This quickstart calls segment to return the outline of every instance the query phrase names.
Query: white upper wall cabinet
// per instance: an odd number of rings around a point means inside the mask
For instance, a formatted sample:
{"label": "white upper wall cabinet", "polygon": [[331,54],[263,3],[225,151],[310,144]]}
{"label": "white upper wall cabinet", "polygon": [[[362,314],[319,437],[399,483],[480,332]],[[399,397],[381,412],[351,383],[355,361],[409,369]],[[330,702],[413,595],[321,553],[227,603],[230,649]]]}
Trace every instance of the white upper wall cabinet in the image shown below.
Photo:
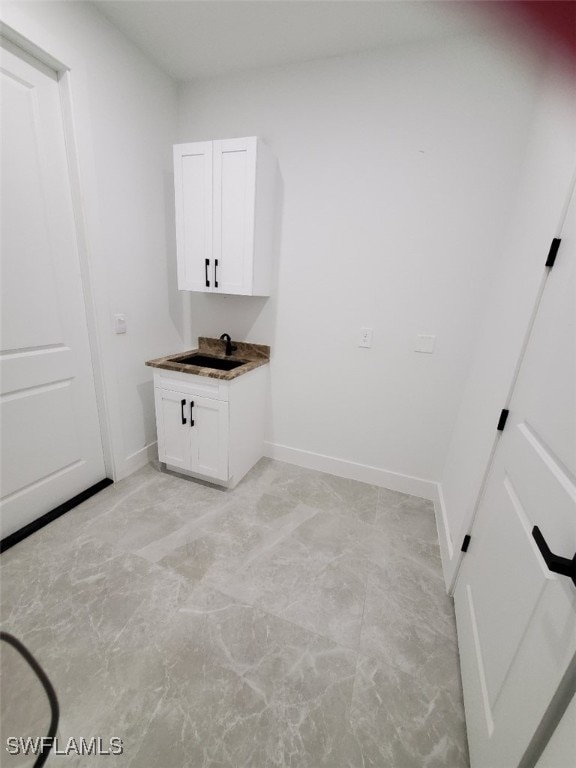
{"label": "white upper wall cabinet", "polygon": [[256,137],[180,144],[174,146],[174,157],[178,282],[179,289],[183,290],[243,295],[269,295],[271,282],[276,178],[276,160],[268,148]]}

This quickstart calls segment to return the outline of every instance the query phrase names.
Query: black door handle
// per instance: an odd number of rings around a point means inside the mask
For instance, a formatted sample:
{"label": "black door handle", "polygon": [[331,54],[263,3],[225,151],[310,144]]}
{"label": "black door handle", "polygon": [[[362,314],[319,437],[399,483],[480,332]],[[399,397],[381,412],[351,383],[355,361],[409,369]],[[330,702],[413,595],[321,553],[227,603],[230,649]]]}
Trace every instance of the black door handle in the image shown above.
{"label": "black door handle", "polygon": [[191,401],[190,404],[190,427],[194,427],[195,421],[194,423],[193,414],[194,401]]}
{"label": "black door handle", "polygon": [[210,284],[208,276],[209,259],[207,257],[205,260],[205,286],[210,288]]}
{"label": "black door handle", "polygon": [[218,263],[218,259],[215,260],[214,275],[214,283],[216,288],[218,288],[217,271]]}
{"label": "black door handle", "polygon": [[548,567],[552,572],[567,576],[573,581],[576,587],[576,553],[572,559],[562,557],[553,553],[548,546],[538,526],[534,526],[532,530],[532,535]]}
{"label": "black door handle", "polygon": [[187,423],[184,411],[186,400],[182,398],[181,403],[181,422],[183,426]]}

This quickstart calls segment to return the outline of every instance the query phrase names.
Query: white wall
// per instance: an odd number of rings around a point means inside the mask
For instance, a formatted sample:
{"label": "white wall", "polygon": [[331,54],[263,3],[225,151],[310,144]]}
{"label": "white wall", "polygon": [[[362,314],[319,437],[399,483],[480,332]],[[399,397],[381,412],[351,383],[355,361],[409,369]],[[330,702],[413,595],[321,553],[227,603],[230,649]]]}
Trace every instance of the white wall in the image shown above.
{"label": "white wall", "polygon": [[[480,37],[401,46],[381,51],[185,84],[180,93],[179,142],[259,134],[277,155],[283,179],[282,245],[277,289],[270,300],[191,294],[193,336],[230,332],[233,338],[272,344],[272,402],[269,435],[272,455],[413,492],[434,495],[434,486],[411,479],[439,480],[468,370],[486,295],[499,254],[498,245],[506,222],[527,138],[537,79],[535,72],[520,65],[504,47]],[[437,334],[436,354],[430,356],[413,352],[416,335]],[[360,326],[374,327],[373,349],[357,348]]]}
{"label": "white wall", "polygon": [[[3,3],[1,18],[8,25],[70,68],[75,128],[91,282],[94,291],[95,321],[103,366],[100,372],[107,408],[115,474],[118,479],[148,460],[148,446],[156,441],[151,370],[144,367],[144,360],[182,349],[182,299],[176,289],[174,254],[174,227],[171,155],[176,116],[176,94],[174,84],[88,3]],[[125,311],[129,327],[126,336],[113,334],[112,313]]]}
{"label": "white wall", "polygon": [[482,324],[442,474],[442,503],[440,523],[440,537],[445,575],[448,587],[452,584],[460,558],[460,547],[464,534],[470,532],[484,477],[498,439],[496,425],[502,408],[508,407],[517,370],[531,317],[547,272],[545,264],[552,238],[561,236],[561,230],[576,169],[576,105],[570,73],[564,71],[559,62],[551,58],[539,92],[534,119],[531,123],[530,141],[519,181],[513,209],[498,254],[498,265],[486,303]]}

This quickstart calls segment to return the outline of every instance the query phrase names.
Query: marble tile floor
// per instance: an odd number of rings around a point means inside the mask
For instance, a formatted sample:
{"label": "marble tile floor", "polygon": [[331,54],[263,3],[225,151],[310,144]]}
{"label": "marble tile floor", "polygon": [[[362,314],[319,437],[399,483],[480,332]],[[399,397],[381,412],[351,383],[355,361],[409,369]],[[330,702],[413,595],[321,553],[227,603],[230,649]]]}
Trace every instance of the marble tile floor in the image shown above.
{"label": "marble tile floor", "polygon": [[[231,492],[188,480],[150,465],[91,499],[3,554],[0,559],[1,626],[21,639],[45,667],[58,693],[62,711],[59,739],[119,736],[125,749],[121,756],[50,757],[47,765],[154,768],[466,768],[468,761],[453,608],[444,591],[432,503],[418,498],[265,459]],[[3,713],[18,735],[38,735],[37,685],[2,648]],[[7,754],[2,740],[2,766],[31,765]]]}

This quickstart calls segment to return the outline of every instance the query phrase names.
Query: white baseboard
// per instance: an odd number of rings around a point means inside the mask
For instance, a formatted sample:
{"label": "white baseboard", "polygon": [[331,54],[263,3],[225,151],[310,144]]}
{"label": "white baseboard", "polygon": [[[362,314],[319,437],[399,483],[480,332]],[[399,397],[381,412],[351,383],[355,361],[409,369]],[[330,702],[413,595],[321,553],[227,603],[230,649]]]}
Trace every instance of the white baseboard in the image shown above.
{"label": "white baseboard", "polygon": [[264,442],[264,452],[267,457],[299,466],[366,483],[431,500],[436,504],[438,500],[438,482],[416,477],[328,456],[282,445]]}
{"label": "white baseboard", "polygon": [[157,442],[155,441],[126,457],[122,466],[118,470],[115,480],[118,481],[123,479],[149,463],[150,461],[158,459]]}

